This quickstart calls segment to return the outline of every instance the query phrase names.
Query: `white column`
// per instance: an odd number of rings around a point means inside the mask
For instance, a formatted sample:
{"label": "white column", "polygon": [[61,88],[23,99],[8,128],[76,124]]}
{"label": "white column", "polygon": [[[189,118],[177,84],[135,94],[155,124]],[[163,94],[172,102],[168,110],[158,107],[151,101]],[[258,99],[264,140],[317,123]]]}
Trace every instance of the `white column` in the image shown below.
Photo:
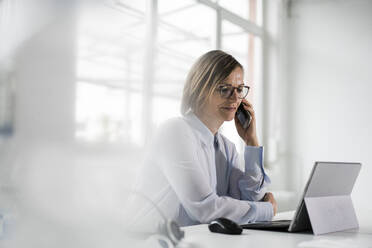
{"label": "white column", "polygon": [[[48,16],[47,21],[44,25],[40,25],[41,28],[26,40],[17,51],[15,61],[16,93],[15,136],[21,140],[34,141],[46,141],[69,142],[73,140],[75,129],[75,92],[76,80],[75,76],[76,64],[75,66],[76,58],[75,52],[76,48],[76,21],[74,4],[70,1],[66,1],[62,6],[55,1],[53,6],[51,1],[46,14]],[[45,13],[40,11],[39,15]],[[33,22],[30,18],[29,23]]]}
{"label": "white column", "polygon": [[143,121],[144,140],[145,142],[151,137],[152,131],[152,124],[153,120],[152,115],[152,108],[154,77],[154,65],[156,54],[157,44],[156,46],[157,38],[157,10],[158,0],[147,0],[146,19],[146,25],[147,29],[146,36],[146,46],[144,75],[143,88],[143,110],[142,108],[143,117],[142,121]]}

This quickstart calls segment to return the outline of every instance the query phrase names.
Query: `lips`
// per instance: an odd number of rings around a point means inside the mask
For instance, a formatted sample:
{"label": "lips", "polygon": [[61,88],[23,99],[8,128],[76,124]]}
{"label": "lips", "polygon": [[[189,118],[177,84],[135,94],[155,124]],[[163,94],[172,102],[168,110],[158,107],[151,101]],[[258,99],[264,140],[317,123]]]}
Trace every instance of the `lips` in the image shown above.
{"label": "lips", "polygon": [[235,111],[236,109],[236,107],[222,107],[222,109],[229,111]]}

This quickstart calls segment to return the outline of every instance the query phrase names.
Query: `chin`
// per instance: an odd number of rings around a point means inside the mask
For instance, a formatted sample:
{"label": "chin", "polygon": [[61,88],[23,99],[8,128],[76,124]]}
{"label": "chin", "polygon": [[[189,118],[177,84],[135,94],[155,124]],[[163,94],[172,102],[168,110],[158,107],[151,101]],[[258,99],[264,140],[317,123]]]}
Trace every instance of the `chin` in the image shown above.
{"label": "chin", "polygon": [[227,112],[221,111],[219,114],[221,119],[225,121],[232,121],[234,119],[236,111],[232,112]]}
{"label": "chin", "polygon": [[232,121],[234,119],[235,115],[235,114],[231,115],[227,115],[223,117],[225,118],[222,118],[226,121]]}

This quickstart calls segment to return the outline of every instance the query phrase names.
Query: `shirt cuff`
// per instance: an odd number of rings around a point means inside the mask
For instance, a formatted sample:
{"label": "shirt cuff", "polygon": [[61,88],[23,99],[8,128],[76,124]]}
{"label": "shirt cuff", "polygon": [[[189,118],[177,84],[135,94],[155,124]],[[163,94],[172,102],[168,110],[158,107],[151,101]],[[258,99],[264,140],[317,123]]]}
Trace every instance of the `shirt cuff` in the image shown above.
{"label": "shirt cuff", "polygon": [[249,202],[249,203],[251,207],[249,211],[248,212],[248,219],[252,222],[267,221],[271,221],[274,215],[273,211],[273,207],[271,203],[269,202]]}
{"label": "shirt cuff", "polygon": [[245,162],[245,170],[248,171],[255,170],[257,165],[257,164],[261,167],[262,167],[263,157],[263,147],[261,146],[257,147],[255,146],[245,146],[244,158]]}
{"label": "shirt cuff", "polygon": [[261,183],[261,187],[262,187],[264,183],[271,183],[270,179],[266,174],[263,167],[263,151],[264,153],[263,146],[256,147],[258,146],[245,146],[244,158],[245,164],[245,172],[255,176],[259,175],[263,177],[263,179]]}

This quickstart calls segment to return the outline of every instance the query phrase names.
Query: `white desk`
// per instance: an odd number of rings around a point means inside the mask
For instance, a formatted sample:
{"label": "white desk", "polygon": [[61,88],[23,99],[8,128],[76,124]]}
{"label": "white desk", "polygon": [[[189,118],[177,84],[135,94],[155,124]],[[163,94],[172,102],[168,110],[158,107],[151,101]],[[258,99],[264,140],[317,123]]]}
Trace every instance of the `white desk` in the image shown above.
{"label": "white desk", "polygon": [[212,233],[209,230],[207,225],[199,225],[182,228],[185,232],[185,239],[177,246],[181,248],[192,247],[198,248],[217,247],[233,248],[244,247],[266,247],[319,247],[323,248],[328,247],[357,248],[361,247],[366,248],[372,248],[372,211],[367,211],[361,214],[357,214],[360,228],[358,229],[344,231],[316,236],[310,233],[293,233],[266,231],[254,230],[243,230],[242,235],[231,235]]}

